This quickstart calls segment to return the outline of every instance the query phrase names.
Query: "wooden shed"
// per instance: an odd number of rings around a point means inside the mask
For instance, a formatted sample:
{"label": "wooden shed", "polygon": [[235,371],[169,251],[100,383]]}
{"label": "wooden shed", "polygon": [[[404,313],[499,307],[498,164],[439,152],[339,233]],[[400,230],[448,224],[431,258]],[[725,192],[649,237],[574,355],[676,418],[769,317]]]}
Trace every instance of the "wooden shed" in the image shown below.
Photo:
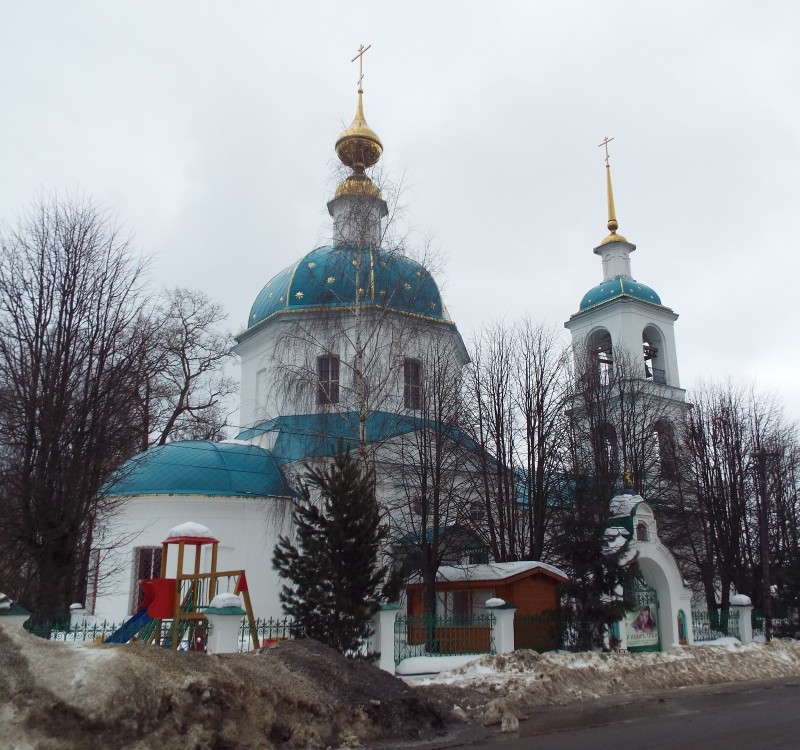
{"label": "wooden shed", "polygon": [[[543,652],[561,647],[560,599],[558,586],[568,578],[564,572],[553,566],[535,561],[522,561],[458,566],[441,566],[437,576],[437,615],[450,615],[457,619],[436,626],[436,635],[442,653],[459,653],[467,636],[474,651],[489,650],[490,631],[488,627],[470,623],[470,615],[486,612],[485,604],[491,598],[499,598],[517,606],[514,622],[515,648],[528,648]],[[406,584],[408,615],[422,615],[422,582],[418,579]],[[413,637],[413,642],[421,643],[424,635],[419,627],[417,632]],[[457,622],[462,616],[466,622]],[[451,647],[451,641],[460,645]]]}
{"label": "wooden shed", "polygon": [[[482,611],[487,600],[494,597],[502,599],[517,606],[517,615],[530,615],[559,609],[558,585],[567,580],[566,573],[553,566],[536,561],[512,562],[457,566],[442,566],[438,571],[436,584],[437,598],[437,614],[456,615],[466,615]],[[408,614],[413,615],[422,614],[422,582],[417,578],[406,584]]]}

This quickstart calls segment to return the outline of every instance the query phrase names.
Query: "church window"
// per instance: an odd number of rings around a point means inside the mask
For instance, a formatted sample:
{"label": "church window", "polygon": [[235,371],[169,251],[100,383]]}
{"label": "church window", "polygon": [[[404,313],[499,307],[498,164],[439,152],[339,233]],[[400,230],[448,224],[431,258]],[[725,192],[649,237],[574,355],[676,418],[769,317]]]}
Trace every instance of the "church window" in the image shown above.
{"label": "church window", "polygon": [[645,542],[649,540],[648,528],[646,522],[641,521],[637,523],[636,530],[636,540],[638,541]]}
{"label": "church window", "polygon": [[324,355],[317,358],[318,381],[317,394],[317,404],[334,404],[339,402],[339,358],[334,355]]}
{"label": "church window", "polygon": [[417,410],[421,409],[422,403],[422,386],[421,381],[422,365],[419,359],[404,358],[404,400],[405,408],[410,409]]}
{"label": "church window", "polygon": [[162,550],[160,546],[157,547],[139,547],[134,549],[134,562],[133,569],[134,573],[133,588],[131,598],[131,613],[135,613],[141,608],[144,598],[144,593],[140,585],[141,581],[159,577],[161,564]]}

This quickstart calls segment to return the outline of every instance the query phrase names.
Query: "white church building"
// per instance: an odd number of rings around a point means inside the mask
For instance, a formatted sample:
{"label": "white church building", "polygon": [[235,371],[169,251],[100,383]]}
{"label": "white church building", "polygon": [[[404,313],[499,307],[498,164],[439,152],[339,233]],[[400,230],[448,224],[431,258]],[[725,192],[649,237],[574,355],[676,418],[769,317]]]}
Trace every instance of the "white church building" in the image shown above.
{"label": "white church building", "polygon": [[245,329],[237,338],[236,352],[241,357],[241,434],[229,441],[179,441],[156,447],[130,460],[104,494],[114,509],[105,529],[106,552],[96,555],[86,607],[96,616],[117,622],[134,613],[141,603],[139,581],[159,575],[162,543],[170,529],[190,520],[208,527],[219,541],[217,569],[246,569],[255,614],[262,617],[280,615],[279,581],[270,561],[279,534],[288,532],[293,478],[309,463],[335,455],[341,444],[353,448],[371,447],[378,453],[396,437],[410,433],[419,417],[423,363],[429,351],[444,352],[461,368],[469,361],[463,340],[448,314],[435,280],[421,264],[393,249],[383,247],[387,207],[380,190],[364,172],[382,156],[382,142],[365,121],[360,87],[355,119],[336,141],[336,153],[349,171],[327,206],[333,221],[331,244],[315,248],[273,277],[255,297]]}
{"label": "white church building", "polygon": [[[156,447],[131,459],[105,493],[112,511],[104,527],[103,552],[95,552],[85,607],[96,617],[119,623],[141,607],[140,581],[159,576],[162,545],[170,529],[190,521],[206,526],[219,541],[217,570],[245,569],[256,617],[280,617],[279,580],[270,563],[278,535],[288,531],[294,482],[304,463],[324,460],[337,452],[341,444],[354,448],[372,447],[379,462],[382,449],[418,425],[423,367],[430,351],[444,352],[461,368],[469,361],[466,349],[431,274],[416,261],[385,245],[387,207],[380,190],[365,172],[379,161],[384,146],[365,120],[360,86],[355,119],[336,141],[337,156],[349,171],[327,206],[333,223],[330,244],[315,248],[272,277],[256,295],[244,331],[238,335],[236,351],[241,360],[241,424],[245,426],[235,439],[226,441],[179,441]],[[679,379],[673,325],[678,316],[650,288],[631,277],[630,254],[636,248],[618,234],[608,171],[609,236],[593,251],[602,258],[603,281],[584,296],[579,309],[566,323],[576,347],[588,344],[597,352],[624,351],[641,363],[647,380],[666,388],[667,397],[682,405],[685,400]],[[674,560],[666,562],[659,547],[660,562],[641,566],[646,580],[669,605],[669,620],[685,605],[686,593]],[[677,645],[677,625],[664,631],[667,646]],[[212,561],[203,559],[199,567],[206,570]],[[378,496],[393,489],[379,485]]]}

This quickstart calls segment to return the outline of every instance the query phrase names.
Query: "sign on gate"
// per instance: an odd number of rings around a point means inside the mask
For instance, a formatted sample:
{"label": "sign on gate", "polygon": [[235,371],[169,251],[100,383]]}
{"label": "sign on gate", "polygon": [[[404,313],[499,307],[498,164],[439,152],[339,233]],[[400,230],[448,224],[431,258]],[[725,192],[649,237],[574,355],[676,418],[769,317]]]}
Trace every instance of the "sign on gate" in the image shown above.
{"label": "sign on gate", "polygon": [[643,579],[639,578],[634,585],[632,596],[636,606],[625,615],[625,629],[628,648],[640,648],[657,649],[659,642],[658,619],[658,602],[655,589],[649,587]]}

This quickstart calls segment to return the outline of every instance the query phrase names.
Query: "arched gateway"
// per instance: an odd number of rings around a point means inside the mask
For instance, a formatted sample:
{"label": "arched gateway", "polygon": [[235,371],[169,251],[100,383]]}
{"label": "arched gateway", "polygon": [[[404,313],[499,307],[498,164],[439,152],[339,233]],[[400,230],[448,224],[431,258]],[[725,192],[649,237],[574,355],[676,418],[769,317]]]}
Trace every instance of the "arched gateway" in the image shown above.
{"label": "arched gateway", "polygon": [[641,576],[632,593],[637,606],[629,612],[619,629],[620,648],[633,650],[668,650],[692,642],[691,615],[691,590],[686,586],[674,557],[658,537],[656,520],[652,509],[640,495],[630,492],[618,495],[611,502],[609,527],[616,529],[630,540],[630,547],[637,555]]}

